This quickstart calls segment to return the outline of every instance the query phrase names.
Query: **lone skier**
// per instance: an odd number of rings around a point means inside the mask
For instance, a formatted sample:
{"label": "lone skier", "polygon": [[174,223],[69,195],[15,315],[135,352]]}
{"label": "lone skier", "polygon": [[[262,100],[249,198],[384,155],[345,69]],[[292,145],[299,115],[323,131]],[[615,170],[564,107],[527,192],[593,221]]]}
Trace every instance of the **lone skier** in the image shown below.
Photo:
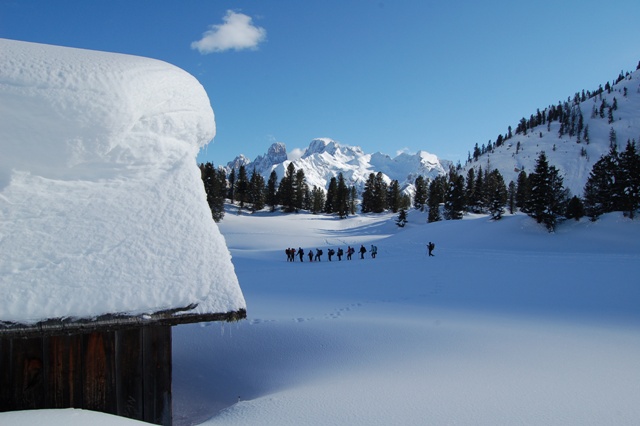
{"label": "lone skier", "polygon": [[434,256],[434,254],[432,253],[435,248],[435,244],[433,242],[429,242],[427,246],[428,250],[428,255],[430,256]]}

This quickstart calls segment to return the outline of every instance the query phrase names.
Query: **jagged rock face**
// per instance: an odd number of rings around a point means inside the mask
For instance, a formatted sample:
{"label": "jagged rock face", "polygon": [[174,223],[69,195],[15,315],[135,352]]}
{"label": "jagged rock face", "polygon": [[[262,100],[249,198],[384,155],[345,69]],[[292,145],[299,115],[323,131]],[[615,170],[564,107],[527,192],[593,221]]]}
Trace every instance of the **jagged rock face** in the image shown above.
{"label": "jagged rock face", "polygon": [[288,157],[285,144],[281,142],[277,142],[272,144],[265,155],[259,155],[253,162],[241,154],[226,165],[225,169],[227,173],[232,170],[236,170],[243,165],[252,171],[255,167],[256,171],[264,175],[266,172],[267,176],[271,171],[273,167],[286,161]]}
{"label": "jagged rock face", "polygon": [[243,155],[242,154],[238,156],[234,159],[234,160],[228,163],[226,168],[227,172],[233,169],[236,170],[241,166],[246,166],[251,163],[251,160],[250,160]]}
{"label": "jagged rock face", "polygon": [[281,142],[277,142],[272,144],[269,148],[266,155],[257,157],[254,162],[254,165],[258,168],[256,169],[265,170],[269,168],[274,165],[282,163],[288,159],[286,148],[285,144]]}
{"label": "jagged rock face", "polygon": [[[441,161],[434,155],[421,150],[415,154],[401,154],[394,158],[381,153],[365,154],[360,147],[343,145],[336,141],[329,138],[317,138],[312,140],[302,156],[298,159],[292,160],[296,170],[300,169],[304,170],[307,183],[310,188],[317,186],[327,189],[332,177],[342,174],[347,184],[361,190],[370,174],[382,172],[386,181],[397,180],[403,188],[410,190],[416,177],[420,175],[430,178],[434,178],[446,172],[451,163],[447,161]],[[274,143],[269,148],[266,154],[259,156],[253,161],[249,161],[242,155],[227,164],[227,172],[237,168],[242,165],[251,170],[255,169],[267,179],[274,169],[280,180],[284,175],[290,161],[284,143]]]}

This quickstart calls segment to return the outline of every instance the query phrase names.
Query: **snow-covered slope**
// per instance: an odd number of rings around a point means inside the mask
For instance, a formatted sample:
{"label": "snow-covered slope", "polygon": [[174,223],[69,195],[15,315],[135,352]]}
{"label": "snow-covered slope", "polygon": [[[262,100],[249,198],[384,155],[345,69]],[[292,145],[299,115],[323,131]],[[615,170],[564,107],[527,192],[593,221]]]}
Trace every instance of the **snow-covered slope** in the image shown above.
{"label": "snow-covered slope", "polygon": [[412,184],[418,175],[433,178],[445,172],[451,163],[425,151],[421,151],[415,154],[401,154],[393,158],[383,153],[366,154],[360,147],[344,145],[329,138],[318,138],[313,140],[299,159],[289,160],[284,143],[274,143],[265,155],[257,157],[254,161],[249,161],[245,156],[238,156],[226,166],[227,172],[244,164],[250,174],[254,168],[267,179],[273,169],[280,179],[284,176],[289,163],[293,162],[295,168],[304,170],[306,181],[310,188],[316,186],[327,189],[332,177],[337,177],[339,173],[343,174],[346,184],[361,189],[371,173],[383,172],[386,181],[398,180],[401,187],[406,187]]}
{"label": "snow-covered slope", "polygon": [[[548,128],[546,123],[527,130],[527,134],[515,134],[501,146],[479,157],[478,161],[471,162],[463,168],[464,174],[470,167],[488,169],[498,169],[503,175],[505,182],[516,181],[518,173],[523,169],[527,174],[533,172],[539,153],[545,151],[549,164],[555,166],[564,178],[565,187],[570,189],[573,195],[582,196],[584,186],[594,163],[609,151],[611,129],[615,131],[619,153],[623,151],[628,140],[640,142],[640,70],[637,70],[613,86],[609,94],[606,89],[602,94],[578,103],[584,119],[584,127],[588,127],[589,142],[587,144],[582,136],[579,142],[577,136],[570,137],[567,133],[559,137],[560,124],[558,121],[553,121]],[[601,118],[599,110],[603,101],[610,106],[614,104],[614,97],[618,107],[613,112],[613,122],[609,123],[607,112]],[[594,107],[599,114],[593,115]]]}
{"label": "snow-covered slope", "polygon": [[80,317],[89,318],[108,313],[137,314],[197,305],[190,313],[225,313],[246,307],[224,240],[211,218],[195,157],[200,147],[208,143],[215,134],[214,115],[204,89],[191,75],[169,64],[145,58],[7,40],[0,40],[0,221],[0,321],[31,323],[50,318]]}

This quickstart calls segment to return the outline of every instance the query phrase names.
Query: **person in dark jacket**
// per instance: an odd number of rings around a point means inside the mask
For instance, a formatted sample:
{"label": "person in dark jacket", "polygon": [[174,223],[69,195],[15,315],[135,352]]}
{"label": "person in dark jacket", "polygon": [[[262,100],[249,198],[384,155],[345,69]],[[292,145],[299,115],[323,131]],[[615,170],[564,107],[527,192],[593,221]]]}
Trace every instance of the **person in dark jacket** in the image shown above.
{"label": "person in dark jacket", "polygon": [[361,255],[361,259],[364,259],[364,255],[367,251],[365,247],[363,246],[365,245],[361,245],[361,247],[359,251]]}
{"label": "person in dark jacket", "polygon": [[430,256],[434,256],[433,253],[432,253],[435,247],[435,244],[433,242],[429,242],[427,246],[428,250],[428,255]]}
{"label": "person in dark jacket", "polygon": [[303,262],[304,251],[303,250],[300,246],[297,252],[298,256],[299,256],[300,262]]}

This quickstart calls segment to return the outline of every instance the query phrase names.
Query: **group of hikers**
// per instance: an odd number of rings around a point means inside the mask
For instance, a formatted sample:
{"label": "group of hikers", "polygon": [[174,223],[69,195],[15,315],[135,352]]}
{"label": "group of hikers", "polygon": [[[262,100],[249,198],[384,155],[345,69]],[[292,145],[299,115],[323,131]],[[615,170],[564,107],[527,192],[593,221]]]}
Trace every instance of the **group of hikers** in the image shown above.
{"label": "group of hikers", "polygon": [[[309,262],[317,261],[321,261],[321,258],[324,253],[322,249],[315,248],[315,252],[311,248],[305,255],[305,251],[301,247],[298,249],[292,248],[288,248],[285,250],[288,262],[294,262],[297,255],[300,262],[304,262],[304,256],[308,257]],[[345,254],[345,251],[341,248],[334,249],[330,247],[327,252],[328,260],[331,261],[334,254],[340,262]],[[346,253],[346,259],[351,261],[353,253],[357,253],[354,247],[348,246]],[[369,252],[372,258],[376,259],[377,251],[377,246],[371,245]],[[367,250],[362,244],[358,251],[362,260],[367,252]]]}
{"label": "group of hikers", "polygon": [[[300,247],[299,249],[291,248],[286,248],[285,252],[287,257],[287,262],[294,262],[297,255],[300,262],[304,262],[305,255],[309,259],[309,262],[317,261],[321,261],[321,258],[324,253],[322,249],[315,248],[315,253],[312,248],[305,254],[305,251]],[[342,248],[338,248],[335,251],[332,247],[327,250],[328,260],[332,261],[332,256],[336,255],[340,262],[345,254]],[[346,259],[351,260],[353,255],[356,251],[354,247],[348,246],[346,253]],[[428,256],[434,256],[433,251],[435,249],[435,245],[432,241],[427,244]],[[369,251],[371,258],[375,259],[377,255],[377,246],[372,245]],[[361,259],[364,259],[367,252],[367,250],[362,244],[358,251]]]}

